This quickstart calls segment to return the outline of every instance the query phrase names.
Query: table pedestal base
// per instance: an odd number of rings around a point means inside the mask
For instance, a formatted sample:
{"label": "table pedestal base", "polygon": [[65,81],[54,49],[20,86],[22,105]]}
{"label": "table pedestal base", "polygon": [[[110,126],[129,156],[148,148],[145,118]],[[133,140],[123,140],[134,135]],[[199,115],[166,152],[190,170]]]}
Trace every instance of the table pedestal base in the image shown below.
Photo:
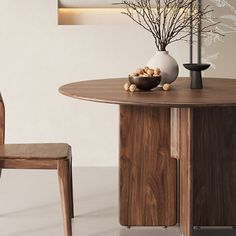
{"label": "table pedestal base", "polygon": [[180,223],[184,236],[192,236],[193,226],[236,226],[236,108],[232,107],[224,108],[157,108],[121,105],[120,110],[120,223],[125,226],[171,226],[177,223],[176,185],[177,179],[176,160],[171,158],[171,154],[180,161]]}
{"label": "table pedestal base", "polygon": [[128,106],[122,105],[120,108],[120,224],[126,226],[170,226],[177,224],[176,217],[177,213],[176,200],[176,160],[170,157],[170,108],[157,108],[133,106]]}
{"label": "table pedestal base", "polygon": [[179,123],[179,135],[180,181],[180,201],[181,205],[180,210],[180,220],[182,231],[185,236],[192,236],[193,226],[231,226],[236,225],[236,108],[195,108],[194,109],[186,108],[176,109],[179,118],[175,121]]}

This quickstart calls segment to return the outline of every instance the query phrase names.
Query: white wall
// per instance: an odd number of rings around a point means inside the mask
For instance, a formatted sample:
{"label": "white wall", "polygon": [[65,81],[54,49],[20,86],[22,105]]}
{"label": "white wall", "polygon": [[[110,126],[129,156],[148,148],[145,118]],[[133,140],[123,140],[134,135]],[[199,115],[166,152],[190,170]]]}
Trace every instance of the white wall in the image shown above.
{"label": "white wall", "polygon": [[[218,18],[216,21],[222,22],[217,26],[220,30],[225,36],[223,37],[217,37],[217,35],[213,35],[213,37],[208,37],[203,40],[203,44],[204,48],[203,53],[203,57],[207,63],[212,64],[211,69],[207,70],[206,75],[211,77],[215,77],[236,78],[236,68],[235,63],[236,59],[236,55],[235,51],[236,47],[236,0],[227,0],[220,2],[216,0],[210,0],[212,9],[214,9],[214,15]],[[205,0],[205,4],[209,3],[208,0]]]}
{"label": "white wall", "polygon": [[[140,28],[133,25],[126,25],[72,26],[57,26],[57,0],[1,0],[0,15],[0,89],[5,100],[7,120],[6,125],[6,142],[10,143],[17,142],[68,142],[73,146],[74,165],[87,166],[115,166],[118,162],[118,106],[80,101],[60,95],[57,90],[59,86],[70,82],[83,80],[114,77],[123,77],[138,67],[143,66],[155,51],[151,36]],[[188,60],[188,46],[184,43],[169,48],[172,54],[178,61],[180,65]],[[188,73],[181,68],[181,75]]]}

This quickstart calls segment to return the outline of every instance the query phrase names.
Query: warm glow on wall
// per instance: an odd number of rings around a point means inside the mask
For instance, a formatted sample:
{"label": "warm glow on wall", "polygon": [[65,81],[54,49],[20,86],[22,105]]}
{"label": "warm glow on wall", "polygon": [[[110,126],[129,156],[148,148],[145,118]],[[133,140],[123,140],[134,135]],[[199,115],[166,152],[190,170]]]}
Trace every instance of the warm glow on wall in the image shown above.
{"label": "warm glow on wall", "polygon": [[70,0],[59,0],[58,5],[58,24],[61,25],[119,25],[134,24],[128,18],[124,16],[120,13],[126,9],[121,7],[119,5],[111,5],[116,2],[122,2],[120,1],[108,0],[104,1],[92,0],[93,1]]}
{"label": "warm glow on wall", "polygon": [[113,8],[92,8],[85,7],[87,8],[59,8],[58,11],[58,24],[61,25],[115,25],[134,24],[129,19],[120,13],[125,10],[123,9],[125,8],[117,8],[119,7]]}
{"label": "warm glow on wall", "polygon": [[58,11],[58,21],[59,25],[109,25],[113,24],[117,25],[122,24],[127,24],[128,21],[126,17],[125,17],[121,14],[122,8],[59,8]]}
{"label": "warm glow on wall", "polygon": [[123,10],[125,9],[121,8],[60,8],[58,9],[60,13],[68,12],[72,12],[70,13],[77,12],[119,12],[119,13]]}
{"label": "warm glow on wall", "polygon": [[60,8],[114,8],[118,7],[119,9],[119,5],[114,4],[116,3],[120,3],[122,1],[118,0],[58,0],[59,9]]}

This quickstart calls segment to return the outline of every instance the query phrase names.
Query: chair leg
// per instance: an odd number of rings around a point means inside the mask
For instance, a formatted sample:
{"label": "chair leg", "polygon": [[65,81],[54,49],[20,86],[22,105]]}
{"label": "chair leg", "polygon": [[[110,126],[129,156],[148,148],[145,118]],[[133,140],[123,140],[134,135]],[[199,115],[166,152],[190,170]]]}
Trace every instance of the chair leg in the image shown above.
{"label": "chair leg", "polygon": [[69,197],[70,188],[68,184],[69,182],[70,177],[69,176],[69,169],[70,169],[69,165],[69,160],[67,159],[65,160],[60,160],[57,162],[57,166],[59,182],[61,197],[61,201],[63,217],[64,229],[65,236],[72,236],[72,226],[71,221],[70,206],[69,201],[70,203],[70,195]]}
{"label": "chair leg", "polygon": [[74,207],[73,192],[73,178],[72,163],[72,159],[70,155],[69,162],[69,178],[70,194],[70,212],[71,218],[74,218]]}

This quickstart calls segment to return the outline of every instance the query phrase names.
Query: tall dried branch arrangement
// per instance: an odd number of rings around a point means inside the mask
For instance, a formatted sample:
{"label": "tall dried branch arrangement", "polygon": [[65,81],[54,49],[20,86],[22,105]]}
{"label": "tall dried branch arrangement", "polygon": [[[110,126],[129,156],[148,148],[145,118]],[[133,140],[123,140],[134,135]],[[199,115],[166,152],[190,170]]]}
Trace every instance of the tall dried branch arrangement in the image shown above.
{"label": "tall dried branch arrangement", "polygon": [[165,51],[167,46],[172,43],[178,41],[182,40],[186,40],[191,34],[190,30],[192,27],[192,33],[197,36],[199,29],[199,25],[203,20],[204,24],[200,30],[203,35],[210,32],[213,33],[220,34],[216,29],[216,25],[220,22],[212,22],[212,20],[209,20],[209,15],[212,15],[213,10],[211,9],[209,5],[203,6],[199,9],[199,5],[198,0],[123,0],[120,4],[124,6],[125,10],[121,13],[128,16],[135,22],[146,30],[151,33],[155,41],[155,45],[159,51]]}

